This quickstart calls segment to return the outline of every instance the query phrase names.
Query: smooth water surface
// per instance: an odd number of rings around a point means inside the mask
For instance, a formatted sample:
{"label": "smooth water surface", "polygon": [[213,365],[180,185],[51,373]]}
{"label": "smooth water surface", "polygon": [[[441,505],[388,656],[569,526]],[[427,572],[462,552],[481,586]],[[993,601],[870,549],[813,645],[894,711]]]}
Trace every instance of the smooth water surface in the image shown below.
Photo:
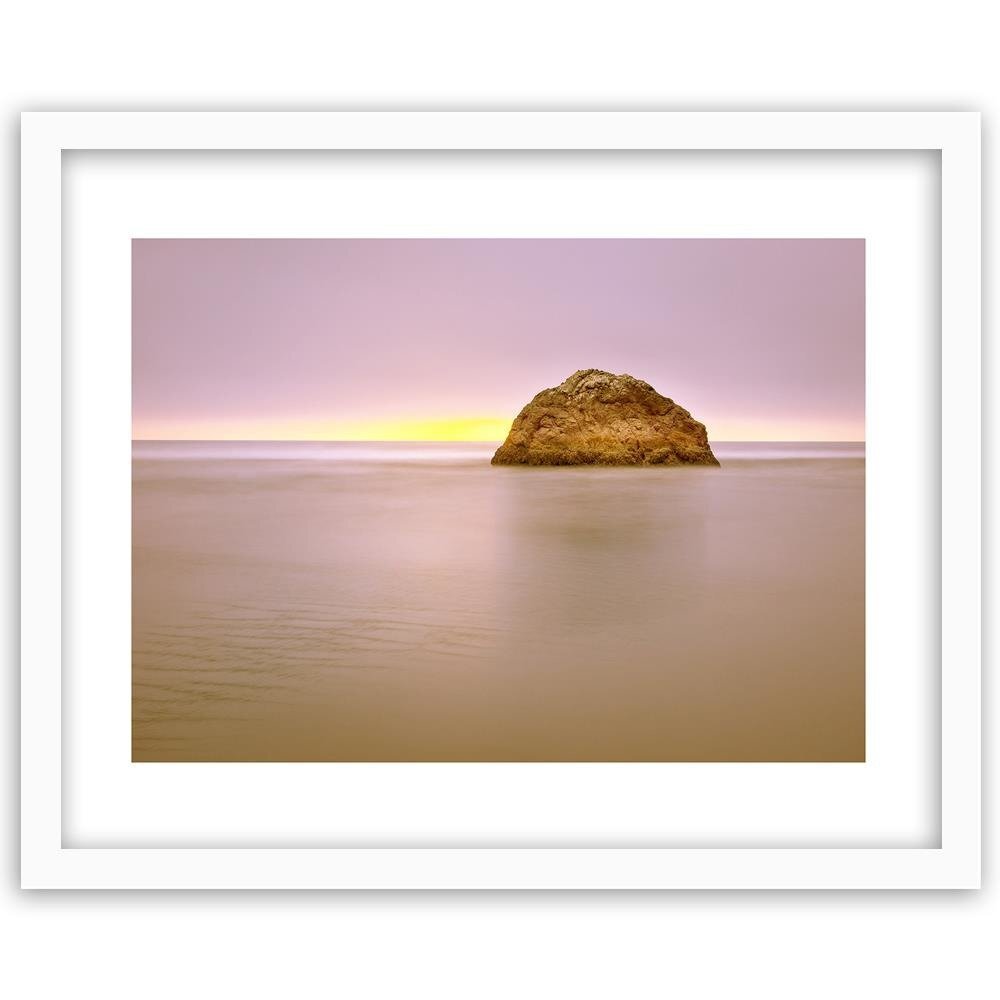
{"label": "smooth water surface", "polygon": [[864,452],[862,444],[712,444],[723,468],[493,468],[488,462],[496,445],[468,443],[135,442],[133,448],[133,758],[140,761],[289,761],[860,760],[864,758]]}

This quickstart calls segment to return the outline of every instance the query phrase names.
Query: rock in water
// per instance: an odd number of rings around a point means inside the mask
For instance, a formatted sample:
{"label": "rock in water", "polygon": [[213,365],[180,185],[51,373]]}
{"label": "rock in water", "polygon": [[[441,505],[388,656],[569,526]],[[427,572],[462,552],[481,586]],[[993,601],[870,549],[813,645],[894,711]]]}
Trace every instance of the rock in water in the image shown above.
{"label": "rock in water", "polygon": [[685,409],[656,392],[650,385],[627,374],[617,375],[594,369],[578,371],[557,387],[542,390],[517,414],[507,438],[492,458],[493,465],[719,465],[709,445],[706,428]]}

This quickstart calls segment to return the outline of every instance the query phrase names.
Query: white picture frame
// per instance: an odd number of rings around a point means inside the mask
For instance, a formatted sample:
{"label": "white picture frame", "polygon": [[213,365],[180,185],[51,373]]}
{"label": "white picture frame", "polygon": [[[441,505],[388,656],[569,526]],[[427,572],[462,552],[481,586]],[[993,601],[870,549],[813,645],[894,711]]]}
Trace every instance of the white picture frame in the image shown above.
{"label": "white picture frame", "polygon": [[[27,888],[374,889],[946,889],[979,887],[980,859],[980,695],[979,686],[980,412],[979,408],[980,210],[979,115],[965,112],[731,113],[635,112],[361,112],[255,113],[39,112],[22,115],[22,885]],[[64,152],[79,150],[579,150],[710,150],[935,151],[940,152],[941,366],[941,516],[940,839],[932,846],[855,845],[842,847],[472,846],[162,847],[125,844],[90,848],[65,842],[66,766],[62,724],[66,651],[60,626],[63,571],[63,416],[60,360],[63,334]]]}

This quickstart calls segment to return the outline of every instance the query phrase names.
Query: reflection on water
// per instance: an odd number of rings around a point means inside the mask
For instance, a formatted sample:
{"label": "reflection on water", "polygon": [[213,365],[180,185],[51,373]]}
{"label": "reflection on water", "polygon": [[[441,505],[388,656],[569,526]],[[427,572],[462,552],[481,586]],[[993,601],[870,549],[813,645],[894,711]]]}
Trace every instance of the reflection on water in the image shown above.
{"label": "reflection on water", "polygon": [[493,446],[472,444],[136,443],[134,447],[133,757],[142,760],[855,760],[864,758],[864,456],[860,445],[713,444],[723,468],[539,469],[489,466]]}

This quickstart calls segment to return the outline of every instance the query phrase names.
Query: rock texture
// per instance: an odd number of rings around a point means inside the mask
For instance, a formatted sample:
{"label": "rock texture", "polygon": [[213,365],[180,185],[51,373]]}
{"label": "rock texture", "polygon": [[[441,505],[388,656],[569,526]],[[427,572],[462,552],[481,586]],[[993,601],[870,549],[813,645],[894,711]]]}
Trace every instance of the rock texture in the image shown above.
{"label": "rock texture", "polygon": [[627,374],[617,375],[594,369],[577,371],[559,386],[541,391],[517,414],[507,438],[492,458],[493,465],[719,465],[709,446],[706,428],[685,409],[656,392],[650,385]]}

